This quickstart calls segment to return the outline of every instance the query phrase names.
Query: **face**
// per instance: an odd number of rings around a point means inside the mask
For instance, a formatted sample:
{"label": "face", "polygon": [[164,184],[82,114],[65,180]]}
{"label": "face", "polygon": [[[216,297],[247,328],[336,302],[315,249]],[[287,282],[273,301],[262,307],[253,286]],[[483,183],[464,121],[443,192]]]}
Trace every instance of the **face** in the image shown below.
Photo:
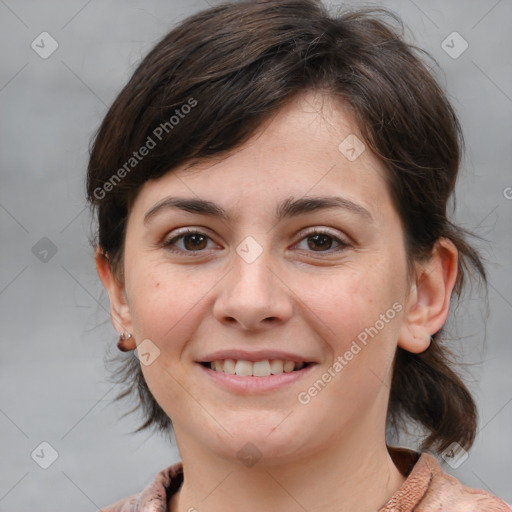
{"label": "face", "polygon": [[[122,293],[127,301],[116,308],[125,329],[132,333],[147,363],[141,366],[152,395],[172,420],[178,441],[186,439],[224,458],[235,458],[252,442],[269,464],[325,450],[357,431],[383,436],[393,357],[406,321],[406,301],[410,291],[402,226],[387,185],[383,166],[367,148],[357,157],[360,147],[348,136],[360,133],[347,109],[328,97],[310,92],[299,97],[282,109],[248,142],[227,157],[189,168],[182,166],[143,186],[133,205],[127,224],[124,264],[125,278]],[[177,206],[177,199],[209,202],[206,207]],[[205,367],[212,360],[220,360],[228,373]]]}

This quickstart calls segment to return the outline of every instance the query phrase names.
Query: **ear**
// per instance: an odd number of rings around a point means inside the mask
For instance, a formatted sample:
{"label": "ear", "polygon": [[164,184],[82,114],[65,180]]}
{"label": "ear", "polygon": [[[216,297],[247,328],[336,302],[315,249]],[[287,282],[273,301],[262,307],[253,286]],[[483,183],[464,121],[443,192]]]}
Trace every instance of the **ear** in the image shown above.
{"label": "ear", "polygon": [[458,250],[450,240],[443,238],[435,242],[430,259],[422,264],[418,264],[413,282],[406,303],[404,321],[401,327],[398,342],[398,346],[412,353],[421,353],[429,347],[431,341],[430,337],[441,329],[445,323],[450,309],[450,299],[456,281],[458,270]]}
{"label": "ear", "polygon": [[[114,327],[118,333],[127,332],[132,333],[133,329],[130,311],[126,298],[124,284],[120,282],[113,272],[109,262],[102,250],[98,247],[95,254],[96,268],[99,276],[110,298],[111,320]],[[124,341],[125,344],[128,349],[135,349],[136,346],[134,336],[129,339]]]}

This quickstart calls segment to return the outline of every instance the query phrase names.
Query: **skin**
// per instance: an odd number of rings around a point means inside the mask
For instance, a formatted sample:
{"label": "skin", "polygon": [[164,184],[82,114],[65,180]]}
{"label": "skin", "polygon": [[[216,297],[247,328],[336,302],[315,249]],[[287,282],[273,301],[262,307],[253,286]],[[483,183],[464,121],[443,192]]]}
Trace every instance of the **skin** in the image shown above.
{"label": "skin", "polygon": [[[132,347],[149,338],[161,354],[142,370],[151,392],[173,423],[186,481],[168,504],[172,511],[196,510],[214,512],[243,507],[245,511],[346,510],[373,511],[383,506],[405,480],[386,449],[385,428],[393,359],[397,346],[418,354],[429,346],[429,337],[444,325],[457,272],[457,250],[448,240],[438,240],[428,261],[416,264],[412,274],[408,270],[403,229],[386,183],[384,166],[367,148],[355,161],[349,161],[337,147],[348,135],[360,133],[348,109],[320,91],[301,94],[270,118],[248,142],[223,158],[180,167],[141,187],[128,217],[124,258],[124,282],[118,281],[99,249],[96,257],[98,273],[109,294],[114,328],[132,333]],[[255,350],[271,348],[294,352],[318,363],[307,377],[272,392],[251,395],[225,390],[210,380],[195,361],[213,350],[237,348]],[[366,328],[372,325],[397,302],[402,308],[307,405],[297,401],[298,392],[307,391]],[[367,209],[372,220],[345,209],[324,209],[277,222],[273,211],[286,197],[341,196]],[[161,211],[145,226],[143,216],[160,201],[169,196],[207,199],[239,217],[230,221],[172,209]],[[182,238],[174,244],[180,255],[161,245],[183,227],[196,228],[210,237],[200,247],[200,256],[189,256],[196,246]],[[235,248],[249,235],[263,248],[259,257],[250,264],[238,255]],[[261,457],[251,468],[243,464],[236,454],[249,442],[256,446]],[[310,238],[313,227],[333,237],[325,245]]]}

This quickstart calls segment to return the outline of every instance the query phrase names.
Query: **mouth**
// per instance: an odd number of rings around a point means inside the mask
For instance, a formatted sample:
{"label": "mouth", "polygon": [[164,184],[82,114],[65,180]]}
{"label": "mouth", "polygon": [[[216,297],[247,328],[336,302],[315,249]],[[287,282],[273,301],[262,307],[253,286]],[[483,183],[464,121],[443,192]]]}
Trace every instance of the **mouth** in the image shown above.
{"label": "mouth", "polygon": [[227,359],[221,360],[199,362],[202,366],[215,372],[243,377],[268,377],[274,375],[278,375],[301,371],[316,363],[310,362],[296,362],[289,360],[284,360],[278,359],[255,361]]}
{"label": "mouth", "polygon": [[202,374],[213,383],[230,392],[244,396],[251,395],[259,395],[279,390],[292,385],[301,381],[314,370],[318,363],[302,361],[298,362],[284,359],[272,359],[255,361],[228,359],[217,359],[213,361],[204,361],[196,363]]}

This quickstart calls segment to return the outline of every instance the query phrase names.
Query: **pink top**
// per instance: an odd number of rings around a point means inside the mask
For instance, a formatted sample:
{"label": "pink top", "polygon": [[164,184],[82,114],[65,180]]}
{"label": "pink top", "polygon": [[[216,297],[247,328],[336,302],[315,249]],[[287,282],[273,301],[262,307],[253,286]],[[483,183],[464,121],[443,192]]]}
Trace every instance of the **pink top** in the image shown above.
{"label": "pink top", "polygon": [[[400,471],[408,478],[379,511],[380,512],[511,512],[512,508],[500,499],[487,492],[467,487],[460,483],[456,478],[444,473],[436,459],[427,453],[419,454],[405,449],[390,448],[393,459]],[[139,494],[124,499],[102,510],[102,512],[169,512],[167,505],[169,498],[178,491],[183,481],[183,463],[179,462],[158,473],[153,481]]]}

